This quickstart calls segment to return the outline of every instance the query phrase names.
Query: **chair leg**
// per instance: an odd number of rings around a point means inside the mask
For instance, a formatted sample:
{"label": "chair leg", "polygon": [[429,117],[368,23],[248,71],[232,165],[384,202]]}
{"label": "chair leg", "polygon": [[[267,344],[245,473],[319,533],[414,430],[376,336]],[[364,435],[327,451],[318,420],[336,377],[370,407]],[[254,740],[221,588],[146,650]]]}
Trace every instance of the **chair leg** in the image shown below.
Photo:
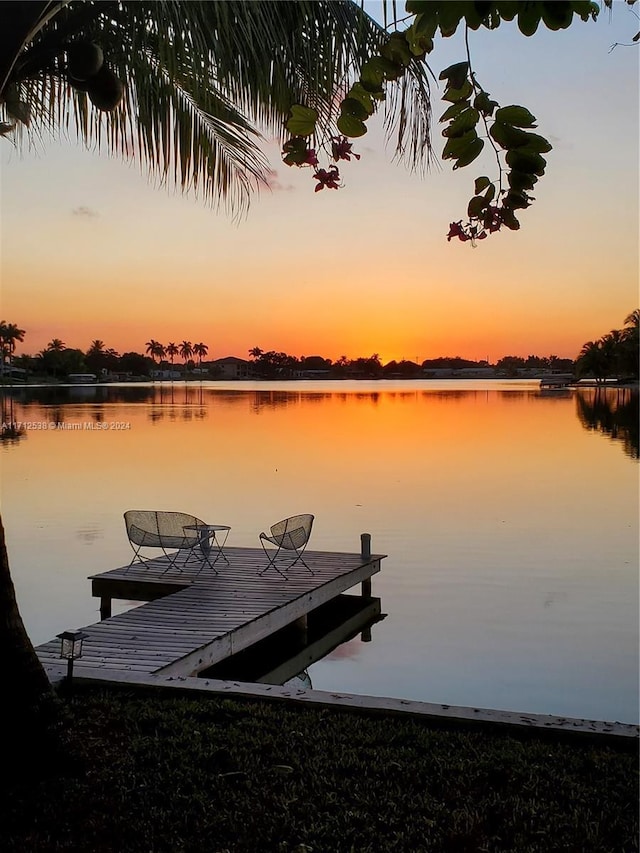
{"label": "chair leg", "polygon": [[288,568],[291,568],[299,562],[309,571],[312,576],[316,574],[308,565],[305,561],[303,557],[302,552],[298,552],[296,548],[296,553],[297,555],[295,560],[290,564]]}
{"label": "chair leg", "polygon": [[281,550],[279,546],[275,552],[267,550],[264,544],[263,540],[260,541],[268,561],[267,565],[263,568],[258,570],[258,575],[261,576],[271,567],[275,569],[285,580],[288,580],[288,576],[276,565],[276,560]]}
{"label": "chair leg", "polygon": [[141,546],[137,546],[137,550],[131,542],[130,543],[134,554],[131,561],[128,565],[124,570],[125,573],[137,562],[144,564],[148,561],[140,554]]}
{"label": "chair leg", "polygon": [[179,572],[182,573],[181,567],[176,564],[177,557],[180,552],[179,550],[172,553],[168,552],[165,548],[161,546],[164,555],[167,559],[168,563],[162,573],[164,574],[171,569],[174,568]]}
{"label": "chair leg", "polygon": [[[198,570],[197,574],[199,575],[206,564],[216,575],[219,574],[215,564],[219,556],[218,554],[212,562],[210,557],[210,553],[202,549],[199,544],[198,544],[190,549],[185,560],[185,566],[192,562],[198,563]],[[223,558],[228,562],[223,554]]]}
{"label": "chair leg", "polygon": [[[268,551],[265,546],[261,539],[261,544],[269,562],[267,566],[257,572],[261,576],[268,568],[273,567],[283,578],[288,579],[288,575],[279,568],[276,564],[276,560],[284,549],[280,545],[275,552]],[[303,552],[293,549],[296,555],[295,559],[284,568],[286,572],[299,562],[309,571],[312,576],[315,575],[314,571],[309,567],[303,557]]]}

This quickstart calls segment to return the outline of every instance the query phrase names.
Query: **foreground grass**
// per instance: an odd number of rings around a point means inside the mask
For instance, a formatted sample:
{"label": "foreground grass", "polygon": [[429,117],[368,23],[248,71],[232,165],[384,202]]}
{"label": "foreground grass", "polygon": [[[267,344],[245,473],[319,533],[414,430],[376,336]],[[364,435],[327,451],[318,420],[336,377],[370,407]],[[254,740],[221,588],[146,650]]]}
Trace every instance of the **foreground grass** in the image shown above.
{"label": "foreground grass", "polygon": [[50,851],[176,853],[228,853],[297,851],[301,853],[460,851],[557,851],[629,853],[638,849],[638,756],[588,744],[517,738],[500,733],[433,729],[421,721],[239,701],[188,698],[83,688],[63,702],[64,749],[47,771],[4,782],[0,846],[4,853]]}

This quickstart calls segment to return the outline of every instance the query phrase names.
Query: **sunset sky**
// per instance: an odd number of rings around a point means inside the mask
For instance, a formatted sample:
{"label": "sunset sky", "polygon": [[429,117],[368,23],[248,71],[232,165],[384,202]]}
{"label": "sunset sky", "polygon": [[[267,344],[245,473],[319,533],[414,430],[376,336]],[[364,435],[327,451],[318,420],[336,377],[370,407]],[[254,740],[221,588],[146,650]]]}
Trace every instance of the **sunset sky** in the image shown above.
{"label": "sunset sky", "polygon": [[[39,141],[36,150],[17,152],[8,136],[0,140],[2,318],[27,330],[20,352],[35,353],[54,337],[85,350],[96,337],[120,352],[143,351],[147,340],[206,342],[210,357],[245,356],[253,346],[307,355],[423,359],[444,355],[478,359],[530,354],[575,357],[583,343],[623,325],[625,316],[638,306],[639,92],[639,47],[627,46],[638,29],[637,10],[618,0],[611,15],[604,9],[597,23],[576,21],[568,31],[552,33],[543,28],[526,40],[512,22],[493,32],[470,33],[470,42],[477,79],[501,105],[523,103],[538,119],[538,131],[555,145],[531,209],[520,213],[521,231],[495,234],[475,247],[446,238],[450,222],[464,218],[476,176],[496,173],[490,148],[470,167],[453,172],[447,162],[420,176],[393,162],[392,147],[385,148],[380,122],[353,145],[363,159],[343,166],[344,188],[315,193],[311,170],[290,169],[281,163],[277,145],[267,146],[275,172],[272,190],[254,198],[247,217],[238,223],[195,198],[156,186],[137,166],[87,151],[72,141]],[[466,56],[462,33],[437,43],[429,61],[434,73]],[[432,86],[435,119],[445,110],[440,83]],[[441,126],[433,125],[437,151],[442,149]]]}

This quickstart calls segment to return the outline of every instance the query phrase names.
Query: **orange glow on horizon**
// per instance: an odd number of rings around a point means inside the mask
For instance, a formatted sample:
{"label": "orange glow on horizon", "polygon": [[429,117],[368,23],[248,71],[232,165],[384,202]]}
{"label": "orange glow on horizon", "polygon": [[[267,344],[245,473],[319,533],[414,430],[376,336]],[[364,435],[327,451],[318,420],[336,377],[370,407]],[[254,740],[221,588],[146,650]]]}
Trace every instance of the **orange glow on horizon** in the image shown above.
{"label": "orange glow on horizon", "polygon": [[[416,335],[405,340],[402,333],[392,334],[387,330],[378,337],[372,331],[347,333],[336,343],[329,338],[323,341],[319,335],[312,336],[307,332],[283,334],[281,339],[272,333],[253,336],[242,341],[238,333],[182,323],[176,333],[176,323],[150,323],[145,331],[109,324],[104,317],[101,323],[92,324],[93,332],[87,336],[87,321],[62,320],[51,325],[43,320],[32,325],[23,320],[20,325],[26,329],[25,341],[17,346],[15,355],[26,354],[34,355],[46,347],[53,338],[60,338],[67,347],[87,351],[94,339],[101,339],[107,348],[112,348],[121,355],[127,352],[146,353],[146,342],[152,338],[166,345],[172,340],[179,346],[184,339],[192,343],[203,342],[209,349],[205,361],[231,356],[250,360],[249,350],[256,346],[265,351],[283,351],[297,357],[320,356],[335,361],[344,355],[349,359],[378,355],[382,363],[405,360],[418,362],[441,357],[458,357],[475,361],[488,360],[491,364],[506,356],[557,356],[561,358],[576,358],[583,343],[600,337],[612,328],[622,328],[624,319],[606,324],[594,322],[590,330],[556,333],[547,328],[540,328],[531,333],[527,342],[505,333],[467,335],[443,332],[421,339]],[[182,359],[177,355],[174,362],[181,365]],[[16,315],[7,313],[9,321]]]}

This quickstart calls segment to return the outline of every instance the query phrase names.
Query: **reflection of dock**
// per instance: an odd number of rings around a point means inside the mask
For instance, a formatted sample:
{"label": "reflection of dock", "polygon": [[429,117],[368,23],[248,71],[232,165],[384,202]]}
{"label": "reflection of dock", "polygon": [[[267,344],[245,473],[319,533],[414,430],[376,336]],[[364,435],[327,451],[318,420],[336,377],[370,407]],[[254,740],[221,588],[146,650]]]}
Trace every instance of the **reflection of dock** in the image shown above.
{"label": "reflection of dock", "polygon": [[[380,602],[371,598],[371,577],[380,570],[380,563],[384,556],[305,551],[305,560],[314,574],[299,566],[290,571],[288,581],[270,570],[259,576],[257,570],[265,565],[261,549],[225,548],[230,564],[221,566],[218,576],[204,569],[199,575],[197,563],[168,569],[165,557],[91,577],[93,595],[101,598],[102,621],[83,628],[86,635],[82,657],[76,661],[74,673],[79,676],[90,670],[113,670],[171,678],[192,676],[295,623],[300,631],[308,631],[308,616],[356,585],[362,584],[362,602],[372,603],[371,615]],[[59,641],[55,639],[37,647],[36,651],[52,679],[64,673]],[[112,598],[148,602],[111,618]]]}
{"label": "reflection of dock", "polygon": [[307,625],[301,630],[298,625],[290,625],[259,643],[226,659],[202,673],[202,677],[281,685],[303,672],[308,667],[325,657],[342,644],[361,634],[364,642],[371,640],[371,626],[382,619],[380,599],[375,597],[367,598],[351,595],[341,595],[308,614]]}

